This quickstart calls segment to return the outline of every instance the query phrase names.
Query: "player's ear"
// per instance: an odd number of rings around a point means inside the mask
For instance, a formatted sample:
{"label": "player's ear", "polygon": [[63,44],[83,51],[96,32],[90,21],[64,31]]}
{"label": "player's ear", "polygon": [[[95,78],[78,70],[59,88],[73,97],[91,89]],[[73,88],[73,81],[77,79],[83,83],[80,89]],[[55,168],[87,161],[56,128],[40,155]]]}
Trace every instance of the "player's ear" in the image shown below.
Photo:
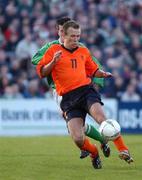
{"label": "player's ear", "polygon": [[58,32],[59,28],[59,27],[56,23],[55,27]]}

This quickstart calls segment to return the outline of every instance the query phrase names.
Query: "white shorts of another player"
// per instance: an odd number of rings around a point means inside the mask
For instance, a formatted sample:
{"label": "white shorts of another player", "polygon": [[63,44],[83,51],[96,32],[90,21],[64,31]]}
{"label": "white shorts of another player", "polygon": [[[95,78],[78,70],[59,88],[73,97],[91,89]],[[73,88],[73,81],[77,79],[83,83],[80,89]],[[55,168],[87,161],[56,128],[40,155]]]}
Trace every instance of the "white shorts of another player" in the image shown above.
{"label": "white shorts of another player", "polygon": [[60,103],[62,99],[62,96],[59,96],[54,88],[53,93],[53,97],[59,107],[60,107]]}

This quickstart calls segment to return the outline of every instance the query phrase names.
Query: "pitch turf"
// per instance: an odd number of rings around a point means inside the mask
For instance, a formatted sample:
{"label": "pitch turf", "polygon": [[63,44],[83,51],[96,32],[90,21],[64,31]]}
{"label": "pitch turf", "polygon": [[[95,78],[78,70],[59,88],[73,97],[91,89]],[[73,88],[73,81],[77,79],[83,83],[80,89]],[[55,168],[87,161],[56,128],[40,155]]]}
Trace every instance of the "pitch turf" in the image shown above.
{"label": "pitch turf", "polygon": [[79,160],[79,150],[75,146],[69,136],[61,137],[56,136],[52,137],[30,137],[4,138],[0,138],[0,180],[141,180],[142,178],[142,135],[130,135],[128,136],[124,136],[124,138],[131,150],[131,154],[133,155],[135,162],[130,165],[120,160],[112,142],[110,144],[112,150],[110,158],[104,158],[101,151],[100,153],[103,164],[103,169],[99,170],[94,170],[91,164],[89,157],[83,160]]}

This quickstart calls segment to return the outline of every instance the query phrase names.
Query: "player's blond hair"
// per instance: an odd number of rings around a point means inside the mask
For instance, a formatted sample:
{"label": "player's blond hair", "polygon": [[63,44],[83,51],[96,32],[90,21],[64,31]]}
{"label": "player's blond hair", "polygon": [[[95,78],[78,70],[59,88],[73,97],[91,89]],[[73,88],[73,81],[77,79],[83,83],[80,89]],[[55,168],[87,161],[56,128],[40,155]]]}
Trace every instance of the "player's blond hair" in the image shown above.
{"label": "player's blond hair", "polygon": [[67,34],[67,30],[71,27],[75,29],[79,29],[80,27],[80,26],[76,21],[72,20],[71,20],[67,22],[63,25],[63,30],[65,34]]}

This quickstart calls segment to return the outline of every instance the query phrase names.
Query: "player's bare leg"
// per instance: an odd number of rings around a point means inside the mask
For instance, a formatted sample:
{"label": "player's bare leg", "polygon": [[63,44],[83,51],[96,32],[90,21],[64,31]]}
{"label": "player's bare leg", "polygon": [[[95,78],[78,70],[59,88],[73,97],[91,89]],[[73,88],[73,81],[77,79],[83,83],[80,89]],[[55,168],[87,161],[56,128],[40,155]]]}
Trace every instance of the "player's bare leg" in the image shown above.
{"label": "player's bare leg", "polygon": [[85,136],[83,128],[83,123],[84,125],[83,119],[79,118],[72,118],[72,119],[68,121],[68,128],[71,136],[76,145],[82,150],[84,150],[90,152],[92,160],[92,164],[94,168],[99,169],[102,167],[101,164],[101,162],[99,156],[98,150],[96,146],[97,145],[92,144]]}
{"label": "player's bare leg", "polygon": [[[119,152],[119,157],[123,160],[124,160],[129,163],[133,162],[133,161],[132,157],[131,157],[127,146],[126,146],[122,137],[122,136],[121,134],[118,138],[113,141],[114,143],[114,144]],[[98,123],[100,124],[107,119],[105,115],[102,107],[100,103],[95,103],[90,107],[90,111],[89,109],[91,115],[97,122]]]}

